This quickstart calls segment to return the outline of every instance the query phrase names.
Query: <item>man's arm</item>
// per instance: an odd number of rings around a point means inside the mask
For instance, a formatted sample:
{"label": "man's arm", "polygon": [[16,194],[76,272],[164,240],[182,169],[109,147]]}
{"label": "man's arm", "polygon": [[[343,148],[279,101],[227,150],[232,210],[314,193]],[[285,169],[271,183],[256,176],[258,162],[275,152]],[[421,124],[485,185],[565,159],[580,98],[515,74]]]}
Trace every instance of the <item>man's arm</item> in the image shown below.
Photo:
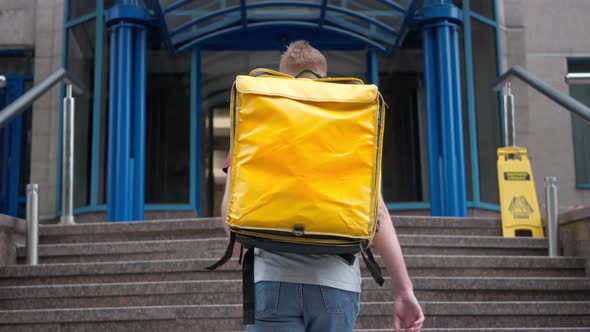
{"label": "man's arm", "polygon": [[400,320],[403,320],[407,331],[420,331],[424,320],[424,316],[415,296],[413,290],[413,286],[407,271],[400,245],[388,210],[382,198],[380,199],[378,215],[380,222],[380,227],[374,238],[375,245],[385,264],[393,285],[395,302],[394,307],[394,324],[395,331],[400,331]]}

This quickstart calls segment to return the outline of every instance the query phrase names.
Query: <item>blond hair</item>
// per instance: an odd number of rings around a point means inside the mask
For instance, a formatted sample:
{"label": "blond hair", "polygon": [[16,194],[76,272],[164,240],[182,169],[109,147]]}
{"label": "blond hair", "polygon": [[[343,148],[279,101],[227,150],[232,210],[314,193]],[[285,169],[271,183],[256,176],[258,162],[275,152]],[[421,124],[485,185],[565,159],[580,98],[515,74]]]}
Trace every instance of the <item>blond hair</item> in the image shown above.
{"label": "blond hair", "polygon": [[289,44],[286,51],[281,56],[279,68],[280,71],[294,76],[304,70],[311,70],[322,76],[327,76],[327,63],[323,54],[318,50],[313,47],[305,40],[299,40]]}

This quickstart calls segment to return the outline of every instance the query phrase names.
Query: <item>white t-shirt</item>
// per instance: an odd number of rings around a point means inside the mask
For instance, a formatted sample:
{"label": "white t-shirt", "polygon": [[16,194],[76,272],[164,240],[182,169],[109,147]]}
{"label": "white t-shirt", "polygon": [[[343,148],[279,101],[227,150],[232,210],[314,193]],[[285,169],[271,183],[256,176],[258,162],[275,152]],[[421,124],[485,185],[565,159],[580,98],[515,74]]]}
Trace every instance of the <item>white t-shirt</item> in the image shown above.
{"label": "white t-shirt", "polygon": [[318,285],[331,287],[348,291],[360,293],[361,289],[361,275],[359,265],[359,257],[356,258],[352,266],[343,258],[338,255],[305,255],[292,253],[274,252],[259,249],[255,249],[254,270],[254,281],[275,281]]}

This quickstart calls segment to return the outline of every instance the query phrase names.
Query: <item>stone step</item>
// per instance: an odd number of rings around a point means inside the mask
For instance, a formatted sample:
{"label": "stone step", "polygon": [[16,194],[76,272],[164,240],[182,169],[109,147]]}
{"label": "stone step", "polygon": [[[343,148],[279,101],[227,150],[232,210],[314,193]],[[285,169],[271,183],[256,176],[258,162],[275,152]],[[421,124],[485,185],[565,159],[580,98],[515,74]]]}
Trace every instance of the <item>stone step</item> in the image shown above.
{"label": "stone step", "polygon": [[[241,304],[241,280],[210,280],[206,281],[140,282],[135,283],[29,286],[0,287],[0,310],[14,310],[60,308],[73,308],[181,305],[208,304]],[[494,301],[590,301],[590,278],[452,278],[418,277],[412,280],[417,298],[421,301],[475,301],[479,302]],[[393,301],[393,291],[389,277],[383,287],[379,287],[371,278],[363,278],[361,300],[365,302],[382,302]]]}
{"label": "stone step", "polygon": [[[39,327],[61,327],[60,331],[150,331],[235,331],[243,329],[241,318],[242,309],[241,305],[195,305],[173,306],[127,307],[69,309],[17,310],[8,310],[0,311],[0,331],[21,331],[32,326]],[[420,302],[427,319],[424,324],[424,328],[481,328],[586,327],[590,326],[590,302]],[[356,324],[356,329],[384,329],[393,327],[391,315],[393,302],[363,302],[361,306],[361,312]]]}
{"label": "stone step", "polygon": [[[455,328],[451,329],[443,328],[424,328],[420,330],[423,332],[497,332],[565,332],[590,332],[590,327],[576,327],[562,328],[558,327],[548,328],[522,328],[512,327],[510,328],[479,328],[475,329],[471,328]],[[354,329],[354,332],[393,332],[393,328],[386,328],[384,329]],[[241,330],[239,331],[224,331],[227,332],[243,332],[246,330]]]}
{"label": "stone step", "polygon": [[[221,257],[225,251],[228,242],[228,238],[193,239],[148,241],[105,242],[54,244],[39,245],[39,258],[41,264],[84,262],[99,262],[145,260],[187,259],[196,258],[210,258]],[[398,236],[400,243],[405,254],[410,255],[484,255],[507,256],[542,256],[547,254],[548,241],[544,238],[512,238],[477,236],[437,235],[413,235],[403,234]],[[26,248],[20,246],[17,251],[19,262],[24,263],[26,259]]]}
{"label": "stone step", "polygon": [[[117,223],[109,223],[105,222],[70,225],[40,225],[40,244],[78,243],[95,242],[107,242],[155,240],[187,239],[220,237],[224,236],[221,218],[201,218],[197,219],[164,220]],[[501,236],[501,223],[499,219],[489,218],[460,218],[401,216],[393,216],[393,221],[397,234],[440,235],[462,235]]]}
{"label": "stone step", "polygon": [[[443,328],[429,328],[421,329],[422,332],[505,332],[503,331],[510,332],[586,332],[590,331],[590,327],[570,327],[562,328],[558,327],[546,328],[522,328],[512,327],[510,328],[479,328],[475,329],[471,328],[455,328],[451,329]],[[392,332],[394,329],[355,329],[354,332]]]}
{"label": "stone step", "polygon": [[39,244],[87,243],[94,242],[113,242],[155,240],[188,239],[200,238],[223,237],[225,233],[222,227],[220,218],[200,218],[198,219],[187,219],[157,220],[134,222],[115,222],[109,223],[105,222],[91,223],[87,223],[72,225],[41,225],[39,229]]}
{"label": "stone step", "polygon": [[[445,328],[449,329],[464,328],[507,328],[540,327],[544,328],[555,327],[590,327],[590,302],[578,301],[572,302],[420,302],[424,312],[427,318],[424,325],[425,328]],[[393,327],[393,321],[391,304],[386,302],[374,302],[372,303],[363,303],[364,316],[357,323],[355,328],[364,329],[383,329]]]}
{"label": "stone step", "polygon": [[[12,286],[17,285],[109,283],[190,280],[218,280],[241,279],[241,267],[235,258],[216,271],[208,271],[204,268],[214,263],[216,259],[171,260],[155,261],[47,264],[38,266],[16,265],[0,267],[0,286]],[[435,277],[455,276],[470,277],[585,277],[585,262],[584,258],[566,257],[539,257],[515,256],[511,257],[495,256],[464,256],[406,255],[405,259],[411,276],[416,277],[426,276]],[[377,262],[383,266],[381,257],[376,257]],[[362,272],[366,276],[366,271]]]}
{"label": "stone step", "polygon": [[[424,328],[420,330],[423,332],[590,332],[590,327],[577,327],[561,328],[557,327],[549,328],[522,328],[512,327],[510,328],[479,328],[475,329],[471,328],[455,328],[451,329],[443,328]],[[354,332],[393,332],[393,329],[389,328],[390,329],[354,329]],[[239,331],[226,331],[229,332],[242,332],[246,330],[241,330]]]}

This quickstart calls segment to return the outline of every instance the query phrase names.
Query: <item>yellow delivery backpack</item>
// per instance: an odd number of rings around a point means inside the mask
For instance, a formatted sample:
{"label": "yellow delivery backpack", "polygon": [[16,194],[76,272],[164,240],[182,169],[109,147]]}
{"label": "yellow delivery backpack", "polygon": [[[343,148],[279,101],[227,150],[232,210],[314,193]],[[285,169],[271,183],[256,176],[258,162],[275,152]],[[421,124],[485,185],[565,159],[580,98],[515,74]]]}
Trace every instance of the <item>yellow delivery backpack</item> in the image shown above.
{"label": "yellow delivery backpack", "polygon": [[381,182],[381,162],[385,105],[376,85],[366,85],[357,78],[338,78],[312,79],[298,78],[267,69],[256,69],[248,75],[237,76],[231,92],[230,109],[231,152],[230,159],[229,198],[225,221],[231,230],[230,243],[224,257],[207,269],[213,270],[231,259],[235,240],[248,250],[243,258],[244,288],[244,318],[246,323],[253,323],[253,248],[304,254],[338,254],[353,264],[356,253],[360,252],[371,274],[380,285],[384,281],[369,248],[379,224],[377,216]]}

